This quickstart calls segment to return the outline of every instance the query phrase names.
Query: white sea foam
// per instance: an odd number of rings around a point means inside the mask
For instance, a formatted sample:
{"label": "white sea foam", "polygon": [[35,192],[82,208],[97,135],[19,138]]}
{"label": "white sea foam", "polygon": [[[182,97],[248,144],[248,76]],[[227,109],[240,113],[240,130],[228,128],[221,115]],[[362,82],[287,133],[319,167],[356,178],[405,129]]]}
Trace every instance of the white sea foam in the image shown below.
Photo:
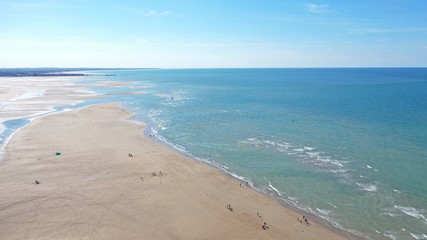
{"label": "white sea foam", "polygon": [[398,205],[394,205],[395,208],[408,215],[415,218],[420,219],[426,219],[426,218],[422,213],[425,211],[422,209],[417,209],[413,207],[407,207]]}
{"label": "white sea foam", "polygon": [[427,235],[425,234],[416,234],[410,233],[411,236],[415,239],[427,239]]}
{"label": "white sea foam", "polygon": [[169,126],[171,123],[170,121],[164,120],[159,117],[162,113],[162,111],[158,110],[153,110],[148,113],[149,117],[157,126],[159,128],[164,131],[165,130],[169,128]]}
{"label": "white sea foam", "polygon": [[391,217],[395,217],[400,215],[393,213],[389,212],[385,212],[387,213],[383,213],[379,215],[387,215]]}
{"label": "white sea foam", "polygon": [[[251,186],[253,186],[252,182],[250,180],[243,177],[237,174],[232,172],[227,171],[225,171],[229,174],[233,176],[233,177],[245,182],[246,182]],[[229,169],[227,168],[223,167],[225,168],[221,168],[224,169]]]}
{"label": "white sea foam", "polygon": [[305,152],[311,157],[315,157],[319,156],[320,152]]}
{"label": "white sea foam", "polygon": [[315,147],[304,147],[304,149],[311,151],[315,149]]}
{"label": "white sea foam", "polygon": [[303,152],[306,150],[303,148],[295,148],[297,149],[293,149],[293,151],[298,152]]}
{"label": "white sea foam", "polygon": [[326,216],[329,216],[332,211],[333,210],[329,210],[316,208],[317,211]]}
{"label": "white sea foam", "polygon": [[297,198],[288,196],[288,198],[289,200],[297,202],[299,200]]}
{"label": "white sea foam", "polygon": [[275,187],[270,183],[272,182],[269,182],[269,185],[270,189],[274,190],[279,196],[283,197],[282,193]]}
{"label": "white sea foam", "polygon": [[340,174],[345,173],[349,171],[349,169],[331,169],[331,173],[332,172],[336,174]]}
{"label": "white sea foam", "polygon": [[329,205],[335,208],[336,210],[337,208],[337,206],[331,203],[326,203]]}
{"label": "white sea foam", "polygon": [[288,155],[297,155],[299,153],[293,152],[287,152]]}
{"label": "white sea foam", "polygon": [[357,185],[363,189],[370,192],[374,192],[377,191],[377,186],[373,184],[366,183],[362,183],[356,182]]}
{"label": "white sea foam", "polygon": [[387,237],[393,240],[396,240],[397,238],[397,237],[389,233],[387,234],[383,234],[383,236]]}

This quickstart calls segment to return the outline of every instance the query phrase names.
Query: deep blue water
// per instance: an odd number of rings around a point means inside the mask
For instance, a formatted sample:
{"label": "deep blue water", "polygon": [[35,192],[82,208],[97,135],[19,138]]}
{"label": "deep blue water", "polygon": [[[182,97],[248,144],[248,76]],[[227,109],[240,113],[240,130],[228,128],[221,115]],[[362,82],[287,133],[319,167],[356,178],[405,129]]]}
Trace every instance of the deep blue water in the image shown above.
{"label": "deep blue water", "polygon": [[[87,76],[83,82],[90,84],[108,81],[129,82],[130,85],[114,87],[92,87],[91,90],[107,95],[101,101],[121,101],[127,109],[137,113],[135,118],[149,123],[150,134],[154,133],[158,140],[195,159],[208,162],[224,171],[251,183],[253,187],[267,194],[271,194],[290,204],[326,219],[338,227],[372,239],[427,239],[427,82],[427,68],[410,68],[356,69],[179,69],[95,71],[91,73],[107,73],[115,76]],[[144,92],[144,94],[120,94],[127,92]]]}

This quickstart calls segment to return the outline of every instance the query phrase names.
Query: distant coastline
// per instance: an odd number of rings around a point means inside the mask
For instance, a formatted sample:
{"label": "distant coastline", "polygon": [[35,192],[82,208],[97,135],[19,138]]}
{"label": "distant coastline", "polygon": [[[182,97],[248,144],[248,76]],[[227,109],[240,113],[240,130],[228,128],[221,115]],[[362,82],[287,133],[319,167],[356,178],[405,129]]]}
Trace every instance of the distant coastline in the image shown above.
{"label": "distant coastline", "polygon": [[[121,70],[140,69],[138,70],[145,69],[151,69],[149,68],[0,68],[0,77],[28,77],[33,76],[31,77],[44,76],[81,76],[96,75],[94,74],[87,74],[82,72],[88,71],[101,70]],[[104,76],[108,76],[112,74],[100,74]]]}

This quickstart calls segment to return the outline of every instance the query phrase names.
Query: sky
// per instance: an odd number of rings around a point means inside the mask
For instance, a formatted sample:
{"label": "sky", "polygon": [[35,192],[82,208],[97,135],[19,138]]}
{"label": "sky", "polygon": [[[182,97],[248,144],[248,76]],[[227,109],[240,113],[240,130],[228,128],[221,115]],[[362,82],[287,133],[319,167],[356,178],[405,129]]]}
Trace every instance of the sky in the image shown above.
{"label": "sky", "polygon": [[0,0],[0,68],[19,67],[108,67],[165,68],[232,68],[356,67],[427,67],[427,0],[335,0],[313,1],[269,0],[133,0],[103,1],[93,0],[6,0]]}

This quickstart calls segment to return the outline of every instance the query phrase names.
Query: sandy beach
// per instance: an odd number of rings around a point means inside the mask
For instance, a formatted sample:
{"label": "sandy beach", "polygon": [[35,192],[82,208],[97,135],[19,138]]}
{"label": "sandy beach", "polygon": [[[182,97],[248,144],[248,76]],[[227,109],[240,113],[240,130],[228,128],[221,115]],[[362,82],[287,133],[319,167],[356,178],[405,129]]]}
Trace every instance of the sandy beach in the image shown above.
{"label": "sandy beach", "polygon": [[[119,104],[111,103],[50,115],[37,119],[14,135],[6,147],[6,157],[0,162],[0,225],[1,239],[346,239],[345,237],[310,220],[308,225],[298,222],[297,218],[303,218],[300,214],[282,206],[273,199],[265,196],[229,177],[212,167],[186,158],[144,136],[144,124],[128,120],[133,114],[121,108]],[[268,229],[262,229],[265,221]]]}

